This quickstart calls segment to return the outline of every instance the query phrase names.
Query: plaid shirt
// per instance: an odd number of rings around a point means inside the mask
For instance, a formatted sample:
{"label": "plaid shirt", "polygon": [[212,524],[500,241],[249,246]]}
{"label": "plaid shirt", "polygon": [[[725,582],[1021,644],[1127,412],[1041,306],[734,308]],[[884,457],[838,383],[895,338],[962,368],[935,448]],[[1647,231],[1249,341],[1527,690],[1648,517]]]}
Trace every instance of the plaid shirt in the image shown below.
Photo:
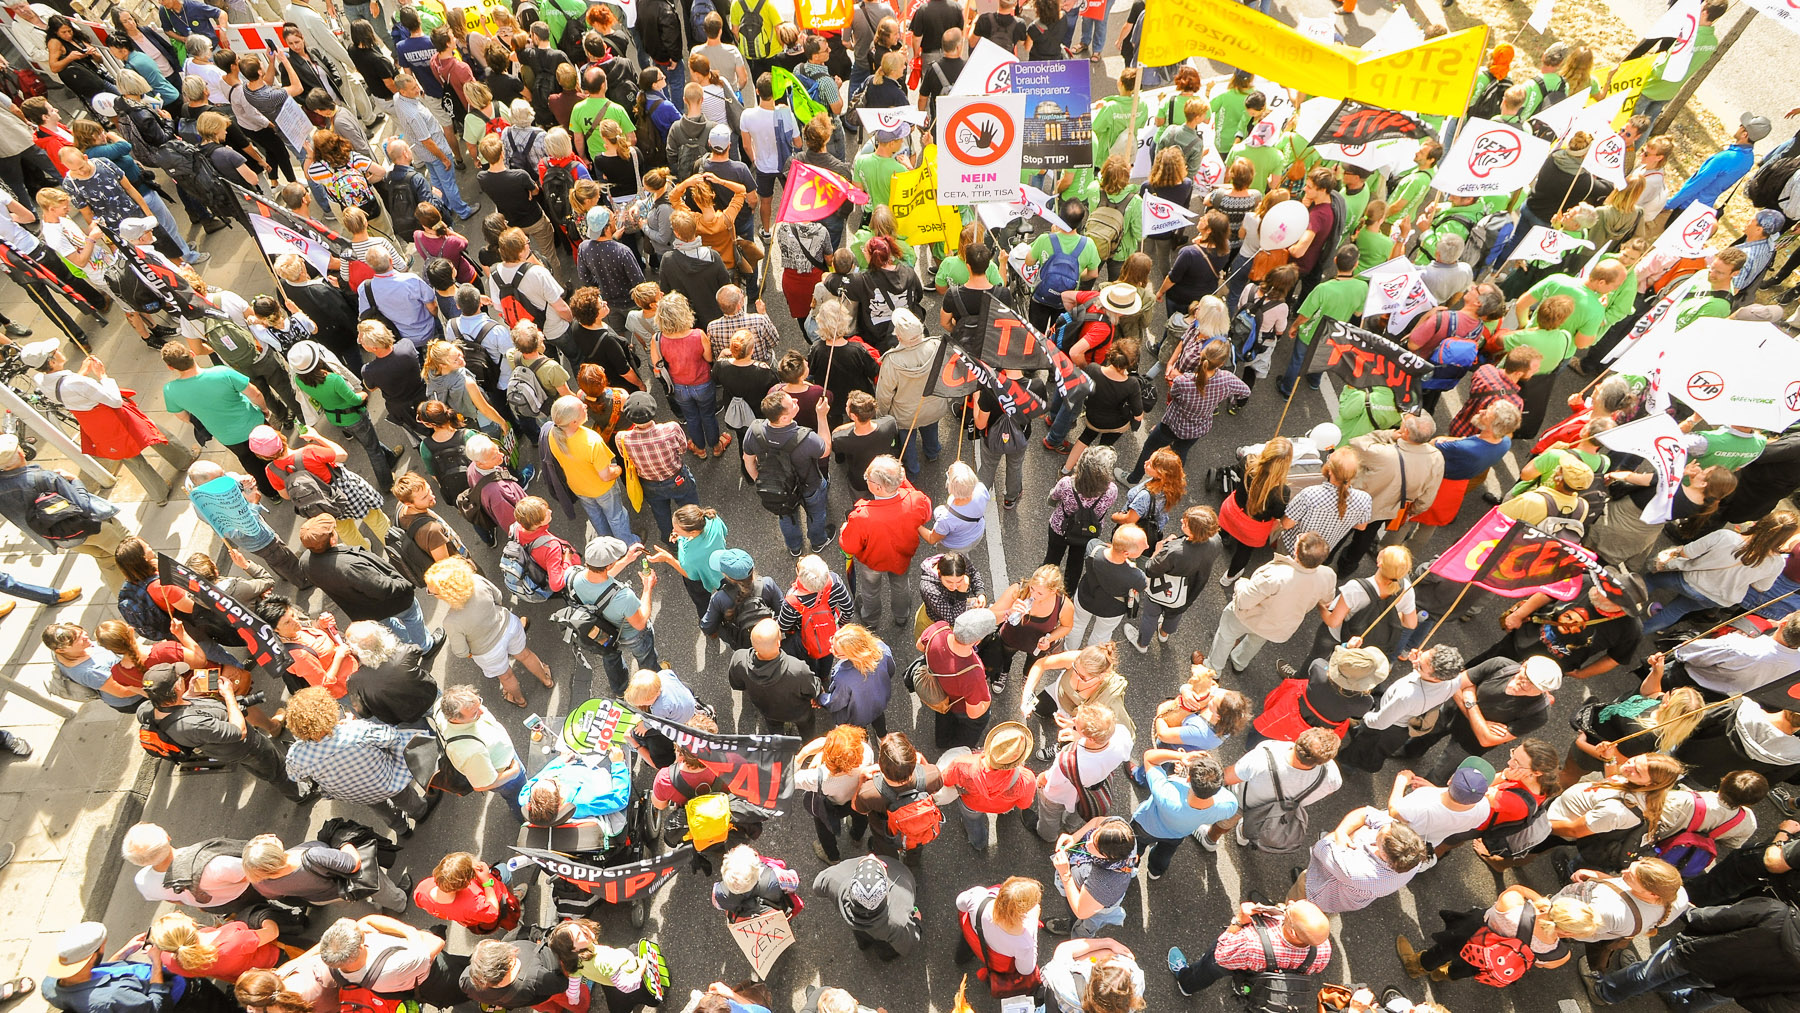
{"label": "plaid shirt", "polygon": [[1198,373],[1176,373],[1171,380],[1171,400],[1160,424],[1178,439],[1191,440],[1205,435],[1211,429],[1215,412],[1228,397],[1248,398],[1250,390],[1242,380],[1228,371],[1222,369],[1215,371],[1203,390],[1197,386]]}
{"label": "plaid shirt", "polygon": [[405,789],[414,780],[404,758],[404,749],[412,734],[381,723],[365,719],[347,719],[339,722],[330,736],[318,742],[298,741],[288,750],[286,761],[288,775],[295,780],[309,780],[317,785],[325,797],[338,801],[371,804],[387,800]]}
{"label": "plaid shirt", "polygon": [[683,468],[682,454],[688,444],[685,432],[679,423],[672,421],[653,425],[646,429],[631,428],[619,430],[615,435],[615,441],[637,469],[640,479],[647,481],[666,481],[677,476]]}
{"label": "plaid shirt", "polygon": [[[1266,956],[1257,933],[1250,927],[1239,928],[1235,925],[1218,938],[1212,956],[1222,968],[1239,971],[1268,971]],[[1269,935],[1278,968],[1321,974],[1330,962],[1332,954],[1330,939],[1320,944],[1310,965],[1301,968],[1308,948],[1297,946],[1290,942],[1281,931],[1282,917],[1259,916]]]}
{"label": "plaid shirt", "polygon": [[1475,419],[1479,412],[1492,404],[1506,401],[1523,410],[1523,403],[1519,386],[1511,381],[1496,365],[1486,363],[1472,372],[1468,401],[1454,418],[1448,435],[1459,438],[1474,435],[1480,431]]}
{"label": "plaid shirt", "polygon": [[773,366],[780,335],[767,314],[752,312],[740,312],[715,319],[706,328],[714,358],[717,362],[730,358],[729,349],[730,337],[739,330],[748,330],[754,338],[754,346],[751,355],[753,359]]}

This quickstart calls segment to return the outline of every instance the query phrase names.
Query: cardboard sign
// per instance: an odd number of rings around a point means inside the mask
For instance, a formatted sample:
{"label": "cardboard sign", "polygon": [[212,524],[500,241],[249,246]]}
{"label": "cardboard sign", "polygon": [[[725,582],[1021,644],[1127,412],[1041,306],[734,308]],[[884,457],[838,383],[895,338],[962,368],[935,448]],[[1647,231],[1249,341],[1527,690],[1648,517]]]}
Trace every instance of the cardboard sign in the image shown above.
{"label": "cardboard sign", "polygon": [[796,941],[785,912],[774,910],[750,919],[728,924],[734,940],[749,961],[757,978],[766,979],[778,959]]}
{"label": "cardboard sign", "polygon": [[1014,199],[1023,167],[1025,94],[1010,93],[979,96],[940,96],[936,100],[938,155],[938,202],[944,206]]}

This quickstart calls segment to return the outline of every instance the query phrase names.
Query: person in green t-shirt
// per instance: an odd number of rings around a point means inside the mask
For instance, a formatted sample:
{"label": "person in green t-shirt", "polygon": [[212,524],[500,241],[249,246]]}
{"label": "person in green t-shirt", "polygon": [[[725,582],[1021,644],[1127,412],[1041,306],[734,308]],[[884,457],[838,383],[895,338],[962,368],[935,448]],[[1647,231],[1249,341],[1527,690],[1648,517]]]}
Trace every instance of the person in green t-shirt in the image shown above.
{"label": "person in green t-shirt", "polygon": [[591,66],[583,73],[582,86],[584,97],[570,110],[569,129],[577,151],[585,150],[589,158],[604,153],[605,147],[599,126],[600,120],[609,119],[620,126],[626,146],[635,144],[636,126],[629,111],[623,106],[609,100],[606,95],[608,80],[604,71],[599,66]]}
{"label": "person in green t-shirt", "polygon": [[196,367],[193,354],[184,342],[172,341],[163,346],[160,354],[165,367],[177,375],[163,386],[163,409],[196,422],[236,456],[247,474],[252,475],[265,496],[276,497],[280,495],[267,477],[264,462],[249,450],[249,436],[256,427],[265,424],[265,399],[261,390],[252,385],[245,375],[227,366],[214,366],[203,370]]}
{"label": "person in green t-shirt", "polygon": [[1732,247],[1717,251],[1707,269],[1707,289],[1686,296],[1672,307],[1677,328],[1685,327],[1694,320],[1704,317],[1728,318],[1731,314],[1732,280],[1747,261],[1747,254],[1740,248]]}
{"label": "person in green t-shirt", "polygon": [[1547,47],[1542,54],[1539,77],[1522,85],[1526,90],[1520,111],[1521,123],[1526,121],[1544,106],[1546,97],[1553,94],[1559,96],[1563,94],[1565,87],[1562,71],[1570,56],[1570,48],[1566,43],[1556,42]]}
{"label": "person in green t-shirt", "polygon": [[[1354,276],[1360,252],[1354,243],[1345,243],[1338,248],[1333,259],[1334,277],[1315,286],[1302,302],[1290,331],[1295,340],[1287,370],[1277,388],[1281,397],[1286,398],[1292,394],[1320,321],[1326,317],[1347,322],[1361,314],[1369,288],[1368,282]],[[1308,387],[1318,390],[1321,374],[1314,373],[1307,376]]]}
{"label": "person in green t-shirt", "polygon": [[[1227,158],[1228,164],[1242,157],[1251,163],[1255,171],[1254,188],[1265,190],[1282,185],[1280,180],[1290,162],[1284,150],[1276,146],[1277,134],[1275,126],[1264,117],[1249,125],[1247,137],[1234,147]],[[1260,111],[1252,109],[1252,115],[1256,116]],[[1276,179],[1271,185],[1271,177]]]}
{"label": "person in green t-shirt", "polygon": [[[1650,78],[1643,86],[1634,110],[1635,114],[1648,117],[1653,129],[1663,110],[1685,82],[1715,57],[1719,43],[1714,23],[1728,11],[1726,0],[1708,0],[1702,5],[1697,28],[1691,44],[1692,52],[1685,71],[1677,77],[1668,74],[1668,59],[1666,55],[1653,66]],[[1648,128],[1638,140],[1639,145],[1652,133]]]}
{"label": "person in green t-shirt", "polygon": [[1363,221],[1363,211],[1374,194],[1375,188],[1371,185],[1372,177],[1379,175],[1361,167],[1346,163],[1341,166],[1340,172],[1342,185],[1340,192],[1344,198],[1346,219],[1351,222]]}
{"label": "person in green t-shirt", "polygon": [[1601,300],[1603,296],[1619,288],[1627,270],[1614,260],[1596,265],[1590,272],[1585,282],[1570,274],[1553,274],[1541,280],[1520,296],[1515,307],[1517,318],[1522,321],[1530,318],[1533,306],[1552,295],[1569,295],[1574,302],[1574,310],[1563,326],[1574,336],[1577,349],[1585,349],[1603,333],[1605,311]]}
{"label": "person in green t-shirt", "polygon": [[1222,157],[1231,150],[1245,133],[1250,120],[1246,110],[1246,100],[1254,88],[1254,75],[1247,71],[1239,70],[1234,73],[1228,86],[1213,97],[1209,105],[1215,130],[1215,146]]}
{"label": "person in green t-shirt", "polygon": [[[1109,261],[1116,265],[1122,265],[1125,259],[1137,251],[1142,241],[1142,205],[1141,188],[1131,181],[1131,165],[1124,157],[1115,155],[1108,158],[1102,166],[1099,179],[1086,194],[1090,229],[1097,212],[1103,207],[1110,207],[1123,214],[1123,227],[1115,243]],[[1117,277],[1118,267],[1113,267],[1110,276]]]}
{"label": "person in green t-shirt", "polygon": [[1600,257],[1599,263],[1615,260],[1626,272],[1621,284],[1604,298],[1604,330],[1609,331],[1632,313],[1638,294],[1638,281],[1636,266],[1649,249],[1649,240],[1633,237],[1616,250]]}
{"label": "person in green t-shirt", "polygon": [[[1149,124],[1153,111],[1150,104],[1139,100],[1136,95],[1139,79],[1139,69],[1128,67],[1120,73],[1118,93],[1103,100],[1094,111],[1092,117],[1093,145],[1093,165],[1103,165],[1108,156],[1119,149],[1129,161],[1135,149],[1135,140],[1143,128]],[[1126,144],[1119,148],[1122,139]]]}
{"label": "person in green t-shirt", "polygon": [[[1093,241],[1078,232],[1085,224],[1085,212],[1080,201],[1066,201],[1059,210],[1068,230],[1053,226],[1051,231],[1036,237],[1024,258],[1027,266],[1035,266],[1041,275],[1054,255],[1074,255],[1078,284],[1097,279],[1101,263],[1098,250]],[[1040,301],[1034,293],[1028,308],[1028,317],[1033,326],[1042,331],[1064,311],[1060,291],[1053,304]]]}
{"label": "person in green t-shirt", "polygon": [[1596,431],[1591,423],[1584,430],[1580,441],[1572,445],[1548,449],[1532,458],[1521,468],[1519,481],[1508,492],[1504,499],[1510,500],[1533,488],[1554,486],[1553,478],[1564,460],[1573,459],[1584,462],[1595,475],[1604,475],[1611,467],[1611,458],[1591,439]]}
{"label": "person in green t-shirt", "polygon": [[1336,423],[1339,427],[1341,443],[1374,431],[1397,427],[1402,413],[1395,407],[1393,390],[1385,386],[1363,389],[1347,385],[1340,395]]}
{"label": "person in green t-shirt", "polygon": [[1538,304],[1532,327],[1516,330],[1508,333],[1503,340],[1503,348],[1508,351],[1522,345],[1537,349],[1543,355],[1536,376],[1547,377],[1574,353],[1574,339],[1563,325],[1574,309],[1574,300],[1568,295],[1551,295]]}
{"label": "person in green t-shirt", "polygon": [[1368,200],[1363,210],[1361,228],[1355,233],[1354,242],[1360,252],[1356,270],[1360,276],[1373,267],[1392,259],[1397,243],[1387,233],[1388,203],[1379,199]]}
{"label": "person in green t-shirt", "polygon": [[367,408],[367,395],[353,388],[346,376],[333,367],[325,349],[314,341],[306,340],[297,342],[289,351],[288,360],[299,389],[317,408],[326,422],[353,438],[367,450],[377,490],[391,490],[394,480],[392,468],[401,455],[384,446]]}
{"label": "person in green t-shirt", "polygon": [[1486,212],[1475,201],[1473,197],[1446,194],[1446,203],[1438,205],[1429,215],[1421,215],[1415,226],[1421,233],[1413,258],[1415,263],[1428,264],[1434,259],[1439,241],[1446,236],[1455,235],[1467,240]]}
{"label": "person in green t-shirt", "polygon": [[[1721,466],[1735,472],[1759,457],[1767,445],[1767,437],[1756,431],[1734,425],[1692,433],[1698,439],[1690,441],[1689,451],[1691,456],[1698,452],[1695,462],[1702,468]],[[1697,415],[1684,422],[1684,428],[1697,427],[1701,421]]]}
{"label": "person in green t-shirt", "polygon": [[904,141],[907,127],[903,125],[896,130],[876,132],[874,149],[857,154],[852,167],[852,182],[869,194],[869,207],[889,204],[892,180],[895,175],[913,168],[897,156]]}
{"label": "person in green t-shirt", "polygon": [[[966,284],[971,276],[970,269],[961,251],[975,244],[975,231],[972,227],[961,230],[959,241],[959,252],[949,254],[942,260],[934,277],[934,285],[940,294],[948,292],[951,288]],[[1001,269],[1002,257],[991,259],[985,272],[987,281],[996,287],[1004,283]]]}
{"label": "person in green t-shirt", "polygon": [[1443,145],[1435,138],[1426,138],[1415,153],[1413,167],[1396,177],[1389,189],[1388,201],[1390,217],[1401,224],[1404,231],[1409,232],[1413,229],[1412,218],[1425,209],[1424,198],[1431,190],[1435,170],[1443,152]]}

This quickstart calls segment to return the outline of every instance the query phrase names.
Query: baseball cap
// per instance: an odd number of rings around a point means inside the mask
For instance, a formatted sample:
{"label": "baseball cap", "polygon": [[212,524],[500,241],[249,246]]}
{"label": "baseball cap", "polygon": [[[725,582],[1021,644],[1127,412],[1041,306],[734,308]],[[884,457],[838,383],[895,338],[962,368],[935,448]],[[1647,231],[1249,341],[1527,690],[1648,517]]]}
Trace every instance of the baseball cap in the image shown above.
{"label": "baseball cap", "polygon": [[1482,799],[1490,784],[1490,777],[1477,769],[1460,767],[1453,774],[1447,787],[1451,801],[1463,805],[1470,805]]}
{"label": "baseball cap", "polygon": [[1561,668],[1554,660],[1543,656],[1535,656],[1526,659],[1522,664],[1522,668],[1528,680],[1542,692],[1552,692],[1561,686],[1563,675]]}
{"label": "baseball cap", "polygon": [[1755,220],[1763,229],[1766,234],[1773,235],[1781,231],[1785,226],[1787,221],[1785,216],[1781,211],[1773,209],[1764,209],[1757,212]]}
{"label": "baseball cap", "polygon": [[884,862],[876,856],[866,855],[858,861],[842,903],[844,914],[849,916],[878,910],[885,902],[891,890],[892,881]]}
{"label": "baseball cap", "polygon": [[21,446],[18,437],[9,433],[0,435],[0,466],[10,464],[19,453]]}
{"label": "baseball cap", "polygon": [[1746,112],[1740,118],[1740,125],[1746,130],[1750,143],[1756,143],[1767,137],[1772,132],[1772,123],[1768,118],[1760,115]]}
{"label": "baseball cap", "polygon": [[1564,458],[1557,470],[1565,483],[1571,490],[1578,491],[1586,490],[1593,484],[1594,472],[1586,462],[1572,456]]}
{"label": "baseball cap", "polygon": [[877,130],[875,136],[878,142],[889,142],[902,139],[907,135],[909,127],[901,125],[892,128]]}
{"label": "baseball cap", "polygon": [[955,618],[952,624],[953,633],[957,640],[965,644],[972,644],[978,642],[994,632],[997,627],[997,622],[992,611],[984,608],[968,610]]}
{"label": "baseball cap", "polygon": [[732,135],[730,130],[726,125],[720,124],[712,127],[708,136],[708,143],[710,148],[715,151],[724,151],[729,149]]}
{"label": "baseball cap", "polygon": [[20,349],[21,359],[25,365],[34,368],[41,368],[46,365],[52,356],[59,349],[59,341],[55,339],[46,339],[22,345]]}
{"label": "baseball cap", "polygon": [[118,230],[122,239],[127,242],[135,242],[153,233],[157,223],[153,217],[131,217],[123,220],[120,224]]}
{"label": "baseball cap", "polygon": [[583,556],[584,563],[590,568],[601,569],[608,567],[625,557],[629,547],[620,539],[609,535],[596,537],[587,543]]}
{"label": "baseball cap", "polygon": [[735,580],[747,579],[754,571],[754,561],[749,553],[741,549],[723,549],[713,552],[710,558],[711,566],[725,576]]}
{"label": "baseball cap", "polygon": [[621,417],[628,425],[640,425],[654,421],[656,406],[654,398],[646,392],[640,391],[628,395],[621,412]]}
{"label": "baseball cap", "polygon": [[113,117],[117,115],[116,104],[116,96],[110,93],[101,93],[96,95],[91,99],[90,104],[95,112],[103,117]]}
{"label": "baseball cap", "polygon": [[104,947],[107,936],[106,927],[99,922],[83,921],[67,929],[58,937],[56,955],[51,964],[51,971],[58,977],[66,977],[78,972],[88,960]]}
{"label": "baseball cap", "polygon": [[597,205],[588,210],[585,221],[588,236],[595,239],[605,232],[611,221],[611,210],[603,206]]}
{"label": "baseball cap", "polygon": [[260,425],[253,430],[247,442],[252,453],[260,457],[273,457],[279,455],[286,449],[286,445],[280,433],[268,425]]}
{"label": "baseball cap", "polygon": [[1493,764],[1479,756],[1466,757],[1458,766],[1458,769],[1468,768],[1478,771],[1487,779],[1490,785],[1497,776],[1497,771]]}
{"label": "baseball cap", "polygon": [[313,371],[319,365],[322,348],[315,342],[304,340],[294,344],[286,355],[293,374],[305,374]]}
{"label": "baseball cap", "polygon": [[166,700],[172,697],[175,686],[194,670],[187,663],[178,661],[152,665],[145,673],[142,685],[148,697],[153,700]]}

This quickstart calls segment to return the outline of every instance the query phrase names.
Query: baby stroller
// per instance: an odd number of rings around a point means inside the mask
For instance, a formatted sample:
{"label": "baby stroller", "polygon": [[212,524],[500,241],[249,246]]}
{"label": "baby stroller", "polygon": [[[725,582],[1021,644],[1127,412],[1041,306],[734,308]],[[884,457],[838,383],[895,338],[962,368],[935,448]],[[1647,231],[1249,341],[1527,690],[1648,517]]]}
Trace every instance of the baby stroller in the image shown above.
{"label": "baby stroller", "polygon": [[[520,847],[553,851],[582,862],[610,867],[629,865],[652,857],[650,845],[652,839],[645,793],[633,792],[631,801],[622,812],[622,826],[603,817],[575,817],[554,826],[524,824],[517,840]],[[596,914],[598,906],[607,902],[600,886],[552,873],[550,889],[556,920],[581,917],[599,920]],[[643,926],[647,918],[650,894],[646,893],[628,901],[630,923],[634,928]]]}

